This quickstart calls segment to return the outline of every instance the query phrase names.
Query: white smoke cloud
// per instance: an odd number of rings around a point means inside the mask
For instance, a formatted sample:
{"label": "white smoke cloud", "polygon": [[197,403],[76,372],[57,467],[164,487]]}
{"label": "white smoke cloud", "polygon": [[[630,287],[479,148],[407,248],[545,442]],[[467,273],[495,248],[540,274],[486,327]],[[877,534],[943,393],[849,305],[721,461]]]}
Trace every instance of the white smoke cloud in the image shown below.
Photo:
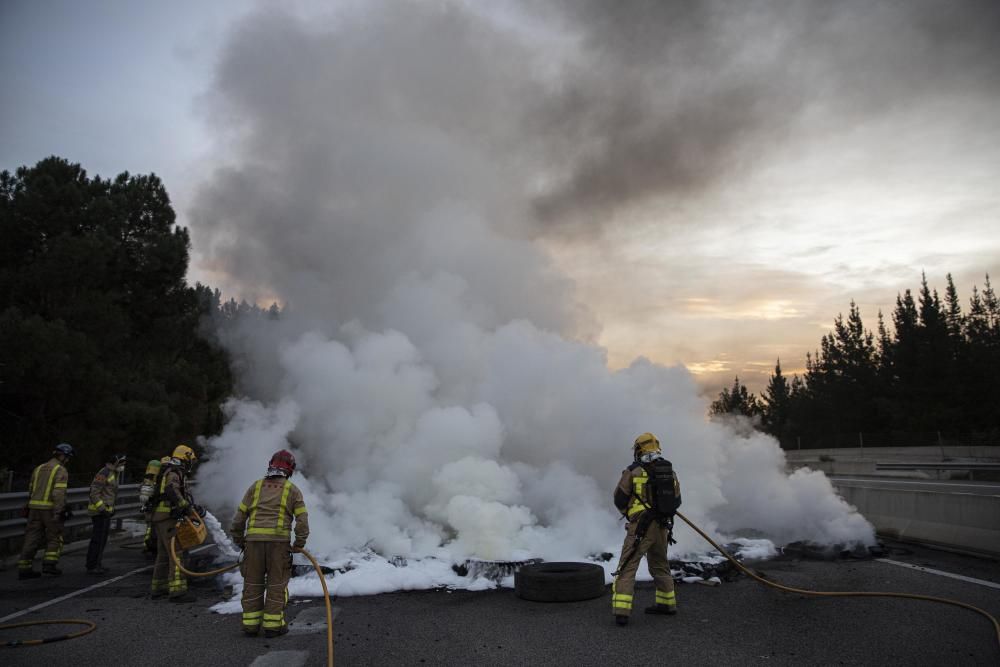
{"label": "white smoke cloud", "polygon": [[[248,289],[277,295],[288,306],[280,320],[243,320],[219,333],[234,355],[244,395],[227,403],[228,427],[206,443],[212,457],[199,472],[199,495],[215,509],[233,508],[278,448],[292,447],[301,465],[295,480],[305,494],[312,529],[309,550],[328,557],[373,550],[381,555],[448,559],[578,558],[620,547],[623,532],[610,497],[638,432],[657,433],[681,480],[686,515],[716,535],[750,528],[775,540],[872,541],[872,528],[837,497],[820,473],[785,474],[783,455],[774,440],[757,433],[748,437],[708,421],[691,376],[684,368],[659,366],[641,358],[623,370],[609,371],[604,350],[590,343],[595,328],[568,282],[531,238],[531,208],[517,164],[524,151],[504,146],[516,129],[510,98],[540,85],[531,79],[530,50],[481,18],[452,7],[375,4],[358,17],[341,16],[332,24],[312,24],[271,12],[242,23],[226,48],[209,106],[241,131],[231,136],[230,163],[208,183],[192,212],[193,232],[213,263]],[[696,535],[679,527],[680,551],[701,549]]]}

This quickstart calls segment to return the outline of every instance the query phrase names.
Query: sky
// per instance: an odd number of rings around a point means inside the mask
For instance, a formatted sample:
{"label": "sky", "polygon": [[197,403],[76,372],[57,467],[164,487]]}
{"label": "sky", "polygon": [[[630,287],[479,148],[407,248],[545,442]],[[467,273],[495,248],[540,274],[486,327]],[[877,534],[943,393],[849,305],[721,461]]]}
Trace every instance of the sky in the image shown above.
{"label": "sky", "polygon": [[[261,303],[288,293],[286,277],[267,269],[267,251],[232,239],[255,229],[222,224],[240,204],[226,174],[246,172],[246,136],[259,143],[253,155],[275,155],[296,142],[327,143],[292,131],[328,114],[355,120],[375,146],[413,140],[399,128],[407,124],[459,135],[492,163],[435,171],[426,188],[447,193],[446,179],[474,193],[489,214],[509,218],[510,238],[525,239],[551,259],[580,309],[570,325],[554,315],[561,332],[605,347],[609,366],[620,369],[640,355],[664,364],[683,363],[708,395],[738,376],[759,392],[779,356],[786,373],[801,372],[805,357],[853,299],[872,329],[878,309],[889,314],[899,291],[919,288],[922,272],[941,293],[950,272],[964,302],[985,277],[1000,275],[1000,6],[993,2],[801,2],[607,3],[596,0],[489,3],[456,2],[288,3],[287,9],[236,2],[64,2],[1,0],[0,10],[0,169],[14,169],[53,154],[81,163],[91,174],[156,173],[164,179],[181,221],[193,231],[191,278]],[[449,165],[446,156],[421,154],[437,146],[413,141],[412,160]],[[351,12],[368,13],[373,28],[338,32]],[[352,175],[361,190],[382,176],[360,164]],[[367,62],[362,39],[377,35],[381,57]],[[364,120],[369,108],[388,120],[379,136]],[[301,180],[324,171],[304,163]]]}

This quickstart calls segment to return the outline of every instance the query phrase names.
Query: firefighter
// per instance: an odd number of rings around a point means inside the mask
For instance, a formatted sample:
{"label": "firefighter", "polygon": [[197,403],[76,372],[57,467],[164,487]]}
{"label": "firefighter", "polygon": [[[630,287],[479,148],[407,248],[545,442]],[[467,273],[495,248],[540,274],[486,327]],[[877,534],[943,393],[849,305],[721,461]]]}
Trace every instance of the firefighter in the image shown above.
{"label": "firefighter", "polygon": [[146,527],[143,537],[143,553],[150,557],[155,557],[157,550],[157,538],[153,528],[152,518],[154,507],[153,499],[156,494],[156,486],[159,480],[159,474],[162,468],[170,463],[172,457],[166,456],[159,459],[153,459],[148,462],[140,489],[140,511],[144,518]]}
{"label": "firefighter", "polygon": [[[631,611],[636,572],[644,555],[647,560],[647,565],[655,584],[655,604],[645,609],[646,613],[672,615],[676,613],[676,598],[667,555],[668,543],[671,539],[668,527],[655,520],[651,505],[650,489],[648,483],[649,477],[643,465],[662,458],[659,442],[652,433],[643,433],[635,439],[633,446],[634,462],[624,471],[614,492],[614,504],[627,517],[628,523],[615,580],[612,585],[612,610],[616,623],[621,626],[627,625]],[[680,498],[679,485],[674,476],[673,483],[676,498]]]}
{"label": "firefighter", "polygon": [[[247,636],[257,636],[262,626],[266,637],[276,637],[289,632],[283,613],[288,601],[287,585],[291,574],[292,552],[298,552],[304,547],[309,533],[307,512],[302,493],[289,479],[296,469],[295,457],[288,450],[280,450],[271,457],[265,477],[251,485],[245,494],[234,517],[230,531],[235,543],[244,550],[244,559],[241,566],[244,582],[242,598],[242,629]],[[289,543],[293,520],[295,524],[295,540],[289,549]]]}
{"label": "firefighter", "polygon": [[88,513],[92,521],[92,531],[86,559],[86,569],[88,574],[104,574],[108,570],[102,566],[103,553],[107,543],[110,530],[111,519],[115,511],[120,476],[124,470],[126,458],[124,455],[116,455],[109,458],[105,465],[95,476],[90,487]]}
{"label": "firefighter", "polygon": [[151,585],[151,599],[168,597],[171,602],[184,603],[196,601],[195,597],[189,593],[187,579],[171,558],[170,543],[176,532],[177,521],[184,516],[195,513],[204,517],[204,510],[194,503],[186,484],[197,460],[195,453],[189,446],[182,444],[175,447],[169,462],[161,467],[156,493],[153,499],[152,523],[157,543],[157,549]]}
{"label": "firefighter", "polygon": [[71,515],[65,500],[68,481],[68,473],[65,466],[74,455],[73,447],[65,442],[55,446],[51,460],[35,468],[30,481],[27,523],[23,547],[18,565],[19,579],[30,579],[40,577],[40,573],[33,569],[33,559],[38,549],[45,545],[42,567],[42,573],[58,576],[63,573],[57,566],[62,550],[64,521]]}

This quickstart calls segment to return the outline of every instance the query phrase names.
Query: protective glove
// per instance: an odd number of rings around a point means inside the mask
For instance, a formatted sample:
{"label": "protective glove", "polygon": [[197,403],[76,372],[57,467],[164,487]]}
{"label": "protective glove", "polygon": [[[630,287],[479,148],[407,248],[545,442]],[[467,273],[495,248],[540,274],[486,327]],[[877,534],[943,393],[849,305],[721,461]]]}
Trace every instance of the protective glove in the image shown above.
{"label": "protective glove", "polygon": [[26,504],[22,509],[21,514],[22,518],[27,518],[29,515],[30,510],[29,505]]}
{"label": "protective glove", "polygon": [[170,518],[175,520],[179,520],[185,516],[186,512],[184,508],[176,507],[170,510]]}
{"label": "protective glove", "polygon": [[199,517],[204,518],[207,513],[203,506],[197,504],[193,504],[192,507],[194,511]]}
{"label": "protective glove", "polygon": [[64,522],[69,519],[73,517],[73,511],[68,507],[64,507],[61,511],[59,515],[60,517],[60,521]]}
{"label": "protective glove", "polygon": [[291,551],[294,553],[300,553],[303,549],[306,543],[297,541],[291,546]]}
{"label": "protective glove", "polygon": [[244,536],[240,535],[239,536],[234,534],[231,537],[234,545],[241,550],[245,550],[245,544],[246,544]]}

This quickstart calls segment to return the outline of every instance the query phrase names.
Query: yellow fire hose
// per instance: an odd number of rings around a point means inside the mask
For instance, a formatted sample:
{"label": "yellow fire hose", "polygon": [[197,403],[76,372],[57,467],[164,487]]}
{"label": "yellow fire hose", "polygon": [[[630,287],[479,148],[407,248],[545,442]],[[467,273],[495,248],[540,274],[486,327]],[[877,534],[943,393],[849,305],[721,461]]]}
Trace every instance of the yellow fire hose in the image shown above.
{"label": "yellow fire hose", "polygon": [[767,580],[747,568],[732,556],[680,512],[676,512],[678,516],[732,563],[741,571],[752,578],[768,586],[787,592],[810,596],[831,597],[891,597],[923,600],[942,603],[960,607],[976,612],[984,616],[993,624],[999,648],[1000,646],[1000,623],[997,618],[980,608],[960,601],[939,597],[915,594],[888,592],[869,592],[859,591],[855,592],[815,591],[796,588],[783,585]]}
{"label": "yellow fire hose", "polygon": [[[321,583],[324,594],[327,622],[327,667],[333,667],[333,634],[332,611],[329,591],[321,567],[312,555],[303,548],[297,551],[306,556],[315,569]],[[211,577],[239,568],[239,562],[218,569],[205,572],[195,572],[185,568],[178,557],[176,550],[176,537],[172,537],[170,543],[170,556],[177,568],[186,575],[192,577]]]}
{"label": "yellow fire hose", "polygon": [[85,629],[70,633],[40,639],[24,640],[12,640],[1,644],[5,647],[33,646],[81,637],[95,630],[97,625],[94,622],[83,619],[60,619],[56,620],[47,620],[24,622],[4,625],[0,625],[0,630],[4,630],[37,625],[44,625],[48,624],[57,625],[82,625],[87,626]]}

